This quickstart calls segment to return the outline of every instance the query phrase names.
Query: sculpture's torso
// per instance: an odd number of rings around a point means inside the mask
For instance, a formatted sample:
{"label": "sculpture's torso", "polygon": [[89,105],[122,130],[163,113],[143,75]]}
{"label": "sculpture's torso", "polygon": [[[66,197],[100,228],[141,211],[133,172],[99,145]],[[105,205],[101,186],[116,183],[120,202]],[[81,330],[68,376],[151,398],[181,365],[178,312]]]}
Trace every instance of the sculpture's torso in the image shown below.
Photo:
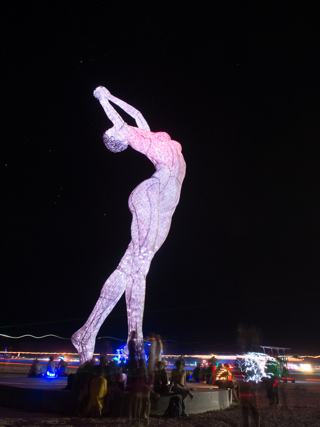
{"label": "sculpture's torso", "polygon": [[[145,154],[154,165],[156,170],[151,179],[156,178],[159,182],[160,212],[163,213],[169,210],[173,212],[179,200],[183,180],[185,176],[186,168],[185,162],[181,150],[181,146],[177,141],[171,140],[169,135],[164,132],[158,132],[156,133],[141,129],[129,126],[125,124],[119,133],[120,136],[126,139],[130,146],[143,154]],[[141,184],[134,190],[135,191],[140,187]]]}

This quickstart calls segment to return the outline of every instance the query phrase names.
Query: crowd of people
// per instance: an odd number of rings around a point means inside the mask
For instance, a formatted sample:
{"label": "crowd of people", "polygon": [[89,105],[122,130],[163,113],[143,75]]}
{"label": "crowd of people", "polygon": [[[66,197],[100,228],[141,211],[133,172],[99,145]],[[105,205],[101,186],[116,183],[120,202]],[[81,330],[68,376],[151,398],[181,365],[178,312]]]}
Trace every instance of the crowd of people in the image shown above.
{"label": "crowd of people", "polygon": [[212,358],[206,366],[201,367],[199,362],[196,367],[193,371],[192,380],[195,382],[204,382],[210,385],[214,385],[220,388],[226,388],[232,390],[232,397],[233,401],[238,402],[240,399],[240,390],[235,378],[232,372],[232,366],[229,364],[224,364],[220,363],[217,365],[216,359]]}
{"label": "crowd of people", "polygon": [[168,377],[162,361],[162,345],[160,337],[150,333],[148,352],[148,365],[143,349],[138,346],[134,330],[128,343],[128,358],[118,363],[113,360],[107,362],[106,356],[100,356],[99,364],[95,365],[94,360],[89,361],[80,366],[76,374],[68,375],[68,388],[73,390],[77,397],[77,404],[76,413],[82,416],[99,417],[103,414],[115,415],[117,411],[122,413],[125,394],[129,399],[129,419],[149,419],[151,403],[156,405],[161,393],[169,392]]}
{"label": "crowd of people", "polygon": [[[240,402],[240,387],[233,374],[231,365],[218,363],[214,357],[205,364],[198,363],[192,372],[185,369],[185,361],[183,356],[177,359],[171,373],[170,381],[162,356],[163,350],[160,335],[149,334],[147,350],[143,349],[133,330],[127,346],[128,357],[120,362],[113,360],[109,361],[102,354],[97,365],[93,359],[82,364],[75,374],[68,374],[67,363],[62,355],[57,366],[51,356],[46,367],[46,373],[50,375],[68,376],[68,384],[66,389],[74,391],[76,406],[76,412],[78,416],[101,417],[103,414],[121,416],[128,408],[130,421],[148,420],[151,407],[157,408],[161,396],[172,396],[179,397],[180,411],[179,415],[186,416],[186,398],[193,399],[192,383],[204,383],[222,388],[231,390],[233,402]],[[265,381],[270,404],[280,404],[276,384],[281,374],[279,367],[275,362],[265,365],[268,375]],[[32,377],[40,377],[44,374],[39,360],[35,359],[27,376]]]}
{"label": "crowd of people", "polygon": [[[218,363],[213,357],[206,366],[198,363],[191,376],[189,381],[194,382],[206,383],[212,385],[217,386],[220,388],[228,389],[232,390],[232,400],[235,402],[240,402],[240,387],[236,380],[232,370],[233,367],[229,364],[225,363],[226,364]],[[265,369],[267,376],[263,378],[263,383],[265,384],[267,392],[267,396],[271,404],[279,405],[278,382],[283,375],[287,375],[287,370],[284,365],[280,370],[280,366],[277,362],[267,361]]]}
{"label": "crowd of people", "polygon": [[58,366],[54,361],[54,357],[50,356],[44,372],[43,367],[40,363],[39,359],[37,357],[33,362],[28,373],[28,377],[32,377],[37,378],[45,376],[50,377],[68,377],[68,366],[64,356],[60,356],[59,359]]}
{"label": "crowd of people", "polygon": [[231,383],[236,384],[229,368],[219,363],[218,368],[213,358],[205,368],[198,364],[189,381],[185,367],[185,361],[182,356],[175,361],[175,366],[172,370],[170,382],[165,364],[162,358],[163,348],[160,336],[150,333],[148,339],[146,351],[142,348],[134,330],[128,342],[128,358],[123,360],[119,363],[114,360],[108,362],[106,356],[100,355],[99,365],[93,359],[81,365],[75,374],[68,374],[67,364],[64,357],[60,356],[58,366],[54,361],[54,357],[50,357],[44,373],[39,360],[35,359],[29,371],[28,377],[55,376],[68,376],[68,383],[66,389],[74,391],[76,398],[76,413],[81,416],[100,417],[104,414],[116,415],[123,412],[124,394],[129,400],[129,419],[134,420],[148,419],[151,407],[157,408],[160,397],[164,395],[178,395],[181,403],[181,415],[186,417],[186,398],[193,399],[193,393],[187,386],[187,382],[205,382],[209,384],[222,384],[227,378],[230,389]]}
{"label": "crowd of people", "polygon": [[162,357],[162,343],[159,335],[149,334],[147,351],[140,347],[134,331],[133,331],[128,342],[128,358],[119,363],[113,360],[107,362],[106,356],[100,356],[100,360],[97,366],[93,359],[81,365],[76,374],[70,374],[68,378],[68,388],[74,391],[77,397],[76,413],[81,416],[99,417],[103,415],[119,415],[124,412],[123,406],[128,404],[129,418],[132,421],[148,420],[151,407],[156,408],[161,395],[179,395],[182,403],[182,416],[186,416],[186,410],[185,399],[189,396],[192,400],[193,394],[186,386],[186,372],[184,368],[184,362],[182,358],[178,359],[172,372],[170,382]]}

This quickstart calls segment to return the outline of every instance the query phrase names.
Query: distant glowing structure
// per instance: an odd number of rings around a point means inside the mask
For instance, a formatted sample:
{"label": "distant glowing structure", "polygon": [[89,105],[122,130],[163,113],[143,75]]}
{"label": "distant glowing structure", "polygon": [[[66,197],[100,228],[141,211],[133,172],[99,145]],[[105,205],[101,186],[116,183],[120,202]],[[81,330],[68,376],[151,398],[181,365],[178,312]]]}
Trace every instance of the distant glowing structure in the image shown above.
{"label": "distant glowing structure", "polygon": [[[145,297],[146,278],[152,259],[165,240],[169,231],[173,214],[179,201],[182,183],[184,179],[186,167],[179,143],[172,140],[168,134],[163,132],[153,133],[141,113],[133,107],[115,97],[105,88],[101,86],[95,89],[94,94],[101,104],[106,114],[114,126],[106,131],[103,137],[106,147],[113,152],[121,152],[129,145],[134,149],[147,156],[154,165],[156,170],[152,177],[144,181],[135,188],[129,198],[129,208],[132,214],[131,235],[132,239],[124,255],[116,269],[107,280],[102,288],[100,296],[92,312],[83,327],[73,334],[71,341],[79,353],[80,365],[92,358],[97,334],[101,326],[125,291],[128,322],[128,336],[135,330],[138,344],[143,340],[142,326]],[[138,128],[127,125],[109,101],[119,106],[135,120]]]}
{"label": "distant glowing structure", "polygon": [[241,359],[237,361],[238,365],[243,373],[246,374],[245,381],[253,381],[257,383],[261,381],[263,378],[267,378],[272,376],[266,373],[265,369],[267,361],[272,361],[276,362],[276,359],[263,353],[250,352],[244,355],[243,355]]}

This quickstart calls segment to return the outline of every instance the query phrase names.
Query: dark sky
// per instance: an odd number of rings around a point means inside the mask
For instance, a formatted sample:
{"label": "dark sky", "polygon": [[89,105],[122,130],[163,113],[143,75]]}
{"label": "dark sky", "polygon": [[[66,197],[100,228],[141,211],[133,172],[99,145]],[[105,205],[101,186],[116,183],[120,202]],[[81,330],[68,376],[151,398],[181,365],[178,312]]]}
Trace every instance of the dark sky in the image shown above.
{"label": "dark sky", "polygon": [[[261,344],[290,347],[294,352],[320,354],[319,313],[319,153],[320,115],[319,98],[319,7],[316,2],[256,1],[173,2],[101,1],[85,2],[41,2],[5,1],[1,3],[2,86],[1,201],[2,283],[0,321],[0,333],[12,335],[53,333],[67,338],[84,323],[98,297],[103,283],[116,267],[130,240],[130,213],[126,202],[134,187],[153,173],[152,163],[131,148],[117,155],[107,151],[100,137],[111,124],[92,93],[96,86],[104,85],[116,96],[131,104],[142,112],[153,131],[165,131],[181,143],[187,166],[187,174],[168,238],[153,260],[148,277],[144,324],[145,336],[151,331],[162,334],[171,352],[234,351],[238,342],[237,328],[261,330]],[[125,303],[123,298],[100,330],[99,336],[110,336],[125,340],[127,332]]]}

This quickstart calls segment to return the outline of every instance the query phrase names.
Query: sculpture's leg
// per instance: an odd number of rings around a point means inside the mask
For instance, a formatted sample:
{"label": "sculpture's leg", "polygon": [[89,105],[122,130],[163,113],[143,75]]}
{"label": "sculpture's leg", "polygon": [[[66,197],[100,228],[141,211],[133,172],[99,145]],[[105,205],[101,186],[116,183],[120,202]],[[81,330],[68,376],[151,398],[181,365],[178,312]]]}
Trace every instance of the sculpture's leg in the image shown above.
{"label": "sculpture's leg", "polygon": [[132,282],[127,282],[126,293],[126,299],[128,319],[128,336],[130,337],[132,331],[136,331],[136,338],[139,346],[143,339],[142,327],[145,297],[146,281],[146,277],[149,270],[151,261],[157,249],[156,244],[159,226],[159,202],[160,198],[159,183],[159,179],[151,178],[139,185],[132,193],[129,200],[129,206],[133,216],[131,228],[132,241],[133,245],[133,260],[131,273],[133,280]]}
{"label": "sculpture's leg", "polygon": [[[141,343],[143,339],[143,333],[142,329],[146,286],[146,277],[149,270],[151,262],[156,252],[163,244],[168,234],[171,224],[172,216],[174,209],[170,210],[164,214],[158,216],[156,206],[154,206],[153,217],[149,222],[149,231],[144,243],[149,242],[149,247],[145,246],[140,247],[140,253],[134,256],[134,261],[132,265],[132,272],[133,282],[127,282],[126,293],[125,291],[128,317],[128,334],[129,338],[132,331],[136,331],[137,343]],[[141,218],[133,214],[132,228],[141,230],[142,226],[138,227],[137,223],[141,224]],[[134,236],[133,230],[131,235]],[[152,200],[149,196],[149,201]]]}
{"label": "sculpture's leg", "polygon": [[118,267],[107,280],[102,288],[100,296],[94,308],[84,326],[72,335],[71,341],[77,350],[79,355],[80,365],[87,361],[92,359],[95,345],[96,337],[101,326],[114,307],[121,297],[125,290],[128,282],[132,281],[130,274],[130,271],[132,263],[132,245],[131,242],[128,248]]}
{"label": "sculpture's leg", "polygon": [[151,259],[145,259],[140,267],[140,271],[136,271],[134,274],[134,278],[133,282],[127,283],[126,292],[125,291],[127,309],[128,323],[128,335],[129,337],[132,331],[136,331],[136,339],[139,344],[143,341],[143,333],[142,329],[144,308],[145,299],[146,283],[146,275],[149,270]]}

